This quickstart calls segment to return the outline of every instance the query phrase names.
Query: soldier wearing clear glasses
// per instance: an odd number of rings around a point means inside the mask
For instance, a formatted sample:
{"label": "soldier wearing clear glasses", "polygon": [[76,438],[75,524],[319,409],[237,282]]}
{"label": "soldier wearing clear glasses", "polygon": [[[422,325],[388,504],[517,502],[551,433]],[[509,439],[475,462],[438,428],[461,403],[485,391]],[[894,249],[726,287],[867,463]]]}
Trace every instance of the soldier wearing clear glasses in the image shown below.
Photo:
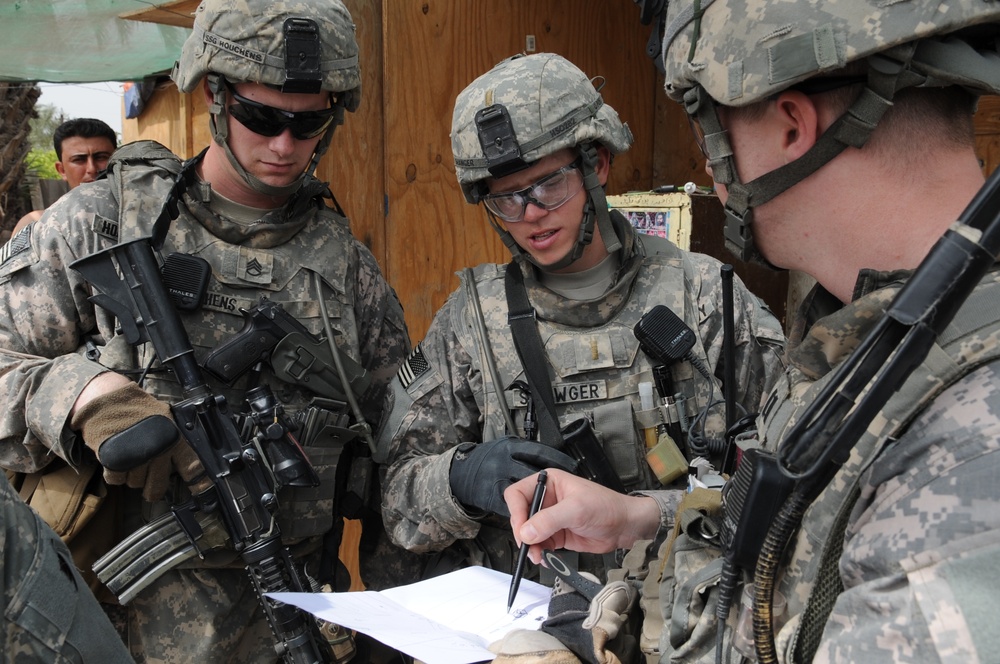
{"label": "soldier wearing clear glasses", "polygon": [[[614,155],[629,149],[633,135],[580,69],[556,54],[511,57],[469,85],[456,100],[451,138],[458,179],[468,202],[484,204],[487,217],[514,256],[510,265],[485,264],[463,272],[460,286],[437,313],[427,334],[391,384],[377,440],[379,459],[389,463],[383,483],[383,519],[394,542],[415,552],[440,552],[442,567],[479,564],[511,572],[517,551],[502,493],[511,482],[545,468],[575,468],[576,460],[539,426],[547,415],[561,430],[586,417],[624,491],[642,491],[661,487],[647,460],[642,430],[656,425],[655,413],[642,409],[638,384],[652,381],[652,360],[640,351],[632,327],[654,305],[666,305],[685,321],[697,338],[692,353],[709,371],[701,376],[686,359],[669,368],[686,417],[694,424],[689,437],[721,439],[722,292],[719,261],[682,250],[664,239],[637,234],[620,213],[608,209],[604,191]],[[783,337],[775,317],[736,279],[735,369],[737,402],[747,412],[757,412],[761,395],[779,367]],[[512,329],[505,280],[517,277],[533,315],[542,351],[522,359]],[[532,393],[526,366],[540,367],[551,383],[552,407]],[[610,561],[594,557],[578,560],[581,568],[600,574]]]}

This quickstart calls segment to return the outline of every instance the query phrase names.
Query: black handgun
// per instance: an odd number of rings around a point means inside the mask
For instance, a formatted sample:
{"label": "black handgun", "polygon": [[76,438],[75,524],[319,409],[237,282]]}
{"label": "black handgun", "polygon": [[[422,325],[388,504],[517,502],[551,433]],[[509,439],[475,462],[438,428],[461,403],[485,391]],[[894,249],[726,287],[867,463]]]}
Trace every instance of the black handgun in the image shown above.
{"label": "black handgun", "polygon": [[[204,370],[221,381],[230,384],[261,361],[268,361],[278,379],[302,386],[324,397],[344,401],[346,397],[328,341],[315,336],[279,304],[264,297],[250,310],[240,309],[245,320],[243,328],[231,339],[211,352],[203,363]],[[353,395],[360,398],[371,384],[371,375],[367,370],[344,353],[339,353]]]}

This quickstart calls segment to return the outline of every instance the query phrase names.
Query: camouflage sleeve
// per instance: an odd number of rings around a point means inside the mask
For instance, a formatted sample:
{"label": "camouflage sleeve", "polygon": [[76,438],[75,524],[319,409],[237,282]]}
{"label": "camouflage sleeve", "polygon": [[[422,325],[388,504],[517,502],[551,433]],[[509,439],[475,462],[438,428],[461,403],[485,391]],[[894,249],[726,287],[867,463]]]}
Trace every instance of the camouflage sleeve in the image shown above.
{"label": "camouflage sleeve", "polygon": [[85,385],[105,368],[74,352],[81,346],[81,336],[98,328],[94,308],[87,299],[90,293],[83,279],[69,266],[72,261],[97,249],[95,235],[86,231],[86,224],[95,217],[85,204],[75,205],[82,195],[65,197],[36,222],[23,230],[0,250],[0,396],[6,406],[0,416],[0,466],[23,472],[32,472],[46,465],[52,458],[50,451],[72,463],[76,438],[66,425],[70,409]]}
{"label": "camouflage sleeve", "polygon": [[998,595],[997,572],[1000,568],[1000,511],[996,507],[1000,457],[1000,362],[977,369],[942,393],[895,444],[889,445],[862,479],[862,492],[851,518],[839,567],[846,590],[839,596],[825,628],[816,661],[872,662],[997,661],[996,628],[993,624]]}
{"label": "camouflage sleeve", "polygon": [[358,337],[361,341],[360,354],[361,363],[372,375],[372,385],[362,399],[361,407],[369,423],[377,423],[380,418],[386,388],[410,352],[410,343],[401,305],[395,292],[386,281],[373,255],[361,242],[356,242],[358,258],[356,273],[355,313],[358,324]]}
{"label": "camouflage sleeve", "polygon": [[379,446],[385,451],[389,465],[383,485],[383,516],[386,528],[395,544],[416,552],[440,551],[456,541],[476,537],[480,524],[469,517],[452,495],[449,479],[451,461],[456,448],[461,442],[481,440],[480,408],[475,397],[481,377],[466,349],[462,347],[452,329],[456,298],[454,293],[436,315],[425,337],[401,369],[398,379],[392,382],[386,413],[379,434]]}
{"label": "camouflage sleeve", "polygon": [[[736,384],[735,398],[746,413],[757,413],[764,397],[784,370],[783,356],[785,339],[780,324],[760,298],[750,292],[738,276],[734,275],[733,286],[735,366]],[[723,295],[722,281],[719,271],[721,264],[715,259],[698,253],[689,253],[690,270],[686,280],[700,320],[699,328],[705,344],[705,351],[717,376],[722,378],[723,340]]]}
{"label": "camouflage sleeve", "polygon": [[645,496],[653,499],[657,505],[660,515],[658,528],[656,533],[652,539],[660,540],[672,531],[674,527],[677,509],[686,495],[686,491],[669,489],[670,490],[661,490],[642,490],[633,492],[629,495]]}

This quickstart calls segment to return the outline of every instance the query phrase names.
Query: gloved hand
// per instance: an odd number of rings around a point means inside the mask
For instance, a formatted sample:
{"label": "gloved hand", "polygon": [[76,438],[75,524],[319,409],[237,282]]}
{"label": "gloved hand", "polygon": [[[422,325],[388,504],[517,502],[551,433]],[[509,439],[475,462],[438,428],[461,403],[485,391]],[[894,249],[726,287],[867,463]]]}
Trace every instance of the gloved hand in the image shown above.
{"label": "gloved hand", "polygon": [[142,488],[144,499],[151,502],[161,499],[167,490],[171,469],[176,469],[182,478],[196,493],[209,485],[197,455],[186,442],[181,440],[167,404],[158,400],[133,382],[123,387],[93,399],[74,413],[70,423],[71,428],[79,431],[86,445],[93,450],[104,468],[104,477],[107,484]]}
{"label": "gloved hand", "polygon": [[[623,662],[639,661],[637,643],[625,627],[636,598],[636,590],[624,581],[615,581],[604,586],[591,602],[560,579],[556,579],[549,605],[549,616],[539,631],[515,630],[507,634],[502,640],[490,645],[490,650],[497,654],[493,664],[566,664],[582,662],[589,664],[619,664]],[[593,576],[581,573],[595,580]]]}
{"label": "gloved hand", "polygon": [[[494,664],[568,664],[572,662],[585,662],[589,664],[616,664],[639,661],[638,643],[626,627],[630,611],[635,604],[636,590],[624,581],[614,581],[604,586],[590,602],[561,579],[557,577],[549,604],[549,615],[539,631],[517,630],[508,633],[502,640],[490,645],[490,650],[497,654]],[[582,571],[581,575],[596,581],[596,577]]]}
{"label": "gloved hand", "polygon": [[463,505],[469,508],[510,518],[510,514],[503,496],[504,490],[511,484],[543,469],[557,468],[571,472],[575,471],[576,462],[573,458],[547,445],[510,436],[480,443],[464,443],[460,445],[451,465],[449,478],[453,495]]}
{"label": "gloved hand", "polygon": [[634,587],[623,581],[616,581],[606,584],[590,603],[576,591],[557,592],[563,581],[558,579],[549,606],[549,617],[542,625],[541,630],[555,637],[564,644],[583,661],[589,664],[616,664],[638,660],[638,643],[628,627],[630,612],[635,604],[636,594]]}
{"label": "gloved hand", "polygon": [[491,644],[488,649],[498,656],[493,660],[493,664],[582,664],[580,659],[554,636],[539,630],[515,629],[508,633],[500,640]]}

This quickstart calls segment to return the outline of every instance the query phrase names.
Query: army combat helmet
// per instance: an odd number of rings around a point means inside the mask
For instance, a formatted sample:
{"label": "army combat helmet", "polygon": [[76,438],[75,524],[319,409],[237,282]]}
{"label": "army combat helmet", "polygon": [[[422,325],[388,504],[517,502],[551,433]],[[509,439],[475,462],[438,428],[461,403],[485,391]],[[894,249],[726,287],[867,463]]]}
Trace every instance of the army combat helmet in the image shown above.
{"label": "army combat helmet", "polygon": [[[547,268],[560,269],[577,260],[592,239],[596,222],[609,252],[619,249],[620,245],[611,225],[605,194],[596,172],[598,144],[608,148],[613,155],[626,151],[632,143],[632,134],[613,109],[605,104],[598,90],[580,69],[560,55],[541,53],[508,58],[474,81],[459,94],[454,109],[451,138],[458,181],[468,202],[478,204],[488,192],[487,177],[499,178],[522,170],[546,156],[566,148],[575,148],[579,154],[587,199],[579,236],[569,254]],[[515,258],[534,262],[529,253],[522,250],[487,208],[489,220]]]}
{"label": "army combat helmet", "polygon": [[[288,196],[300,187],[305,175],[312,174],[329,144],[336,126],[342,123],[344,111],[356,111],[360,101],[361,78],[354,21],[341,0],[203,0],[196,12],[193,31],[183,45],[180,59],[174,66],[172,77],[182,92],[194,91],[205,75],[215,99],[209,108],[213,138],[223,149],[233,167],[254,190],[272,196]],[[268,185],[245,171],[228,146],[229,112],[227,98],[231,93],[230,85],[238,82],[261,83],[288,93],[330,93],[334,117],[318,144],[308,168],[295,182],[283,187]]]}
{"label": "army combat helmet", "polygon": [[[663,50],[666,92],[674,101],[682,102],[702,141],[714,179],[728,188],[725,231],[727,247],[743,259],[764,260],[753,246],[752,229],[753,210],[812,174],[846,148],[863,146],[898,92],[904,88],[961,86],[976,96],[1000,92],[1000,58],[997,53],[1000,18],[1000,2],[941,2],[937,0],[911,0],[888,2],[798,0],[794,2],[771,0],[672,0],[667,4]],[[738,107],[756,103],[791,88],[813,93],[852,83],[865,86],[859,97],[804,156],[748,183],[741,183],[735,168],[731,144],[717,117],[717,105]],[[852,81],[840,70],[854,62],[847,73],[860,72]]]}

